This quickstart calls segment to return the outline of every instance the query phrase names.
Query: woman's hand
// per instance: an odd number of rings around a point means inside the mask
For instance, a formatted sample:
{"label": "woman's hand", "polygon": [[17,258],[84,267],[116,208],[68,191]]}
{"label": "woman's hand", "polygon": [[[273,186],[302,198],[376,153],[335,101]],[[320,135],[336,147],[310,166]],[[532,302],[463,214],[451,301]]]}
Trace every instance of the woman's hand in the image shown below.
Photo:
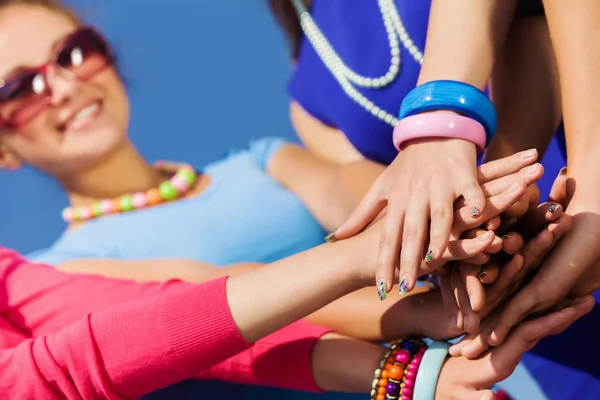
{"label": "woman's hand", "polygon": [[[416,281],[421,260],[430,261],[438,261],[448,246],[453,219],[453,203],[463,195],[474,218],[480,215],[485,205],[485,198],[477,180],[476,155],[475,145],[467,141],[454,139],[420,139],[409,142],[392,163],[376,181],[364,201],[336,234],[347,236],[360,231],[387,205],[387,214],[382,232],[378,255],[378,266],[377,281],[384,282],[388,292],[391,288],[397,261],[400,260],[400,292],[411,291]],[[425,241],[429,235],[429,249],[424,251]],[[432,225],[427,233],[430,220]]]}
{"label": "woman's hand", "polygon": [[[499,214],[485,215],[486,190],[479,185],[486,184],[490,187],[501,186],[508,182],[515,183],[513,174],[535,161],[538,152],[530,150],[475,168],[475,151],[464,146],[466,142],[451,140],[416,144],[401,152],[397,158],[375,182],[369,192],[345,224],[335,232],[332,239],[343,239],[357,234],[376,218],[387,205],[387,215],[380,235],[377,268],[377,283],[382,282],[386,291],[391,288],[395,268],[400,258],[402,279],[407,279],[402,286],[403,291],[413,289],[421,263],[428,222],[431,215],[430,249],[435,249],[433,256],[427,255],[424,259],[425,263],[438,264],[450,240],[453,219],[457,216],[452,210],[454,201],[463,194],[466,199],[466,216],[470,222],[463,218],[458,222],[462,231],[472,228]],[[424,149],[438,155],[440,151],[452,152],[450,156],[424,160],[425,155],[420,152]],[[473,213],[474,204],[478,207],[477,213]],[[471,178],[478,188],[473,188]],[[456,181],[455,175],[462,177]],[[399,257],[400,247],[403,253]],[[457,156],[466,153],[462,158]],[[533,172],[537,173],[537,166]]]}
{"label": "woman's hand", "polygon": [[507,378],[515,369],[524,353],[533,347],[538,341],[547,336],[561,333],[580,317],[591,311],[594,305],[594,299],[589,296],[576,301],[560,311],[522,323],[514,330],[503,344],[495,348],[476,360],[471,360],[461,357],[455,357],[447,359],[442,368],[438,381],[435,398],[437,400],[491,400],[495,398],[493,392],[488,389],[498,382]]}
{"label": "woman's hand", "polygon": [[[528,213],[524,215],[513,231],[506,232],[498,242],[494,241],[487,251],[488,255],[484,265],[476,259],[461,263],[446,274],[439,276],[440,285],[450,320],[457,332],[478,332],[480,319],[486,315],[483,311],[486,304],[486,293],[484,285],[490,286],[496,279],[500,271],[500,263],[524,249],[528,264],[535,262],[532,252],[546,252],[550,250],[553,243],[568,230],[566,218],[559,222],[562,215],[562,209],[557,203],[545,203],[537,206]],[[469,238],[482,234],[485,230],[479,229],[468,232],[464,237]],[[551,240],[555,231],[558,235],[555,241]],[[540,235],[540,237],[530,242],[534,235]],[[489,298],[496,304],[497,300],[493,296]],[[502,291],[502,295],[511,288],[507,287]],[[527,247],[522,249],[527,240]],[[501,251],[502,253],[494,256]]]}

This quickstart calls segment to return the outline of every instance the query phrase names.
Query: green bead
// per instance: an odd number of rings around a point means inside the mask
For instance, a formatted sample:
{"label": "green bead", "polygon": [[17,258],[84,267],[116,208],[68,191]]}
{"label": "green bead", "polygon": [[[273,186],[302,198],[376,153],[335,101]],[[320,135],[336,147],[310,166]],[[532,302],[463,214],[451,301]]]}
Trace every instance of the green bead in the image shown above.
{"label": "green bead", "polygon": [[79,221],[81,218],[81,213],[80,208],[76,208],[74,211],[73,216],[73,220],[75,221]]}
{"label": "green bead", "polygon": [[177,172],[177,175],[180,176],[185,179],[191,187],[194,183],[196,179],[196,173],[192,170],[186,168],[181,170]]}
{"label": "green bead", "polygon": [[170,181],[164,181],[166,182],[162,182],[159,186],[159,192],[162,198],[167,201],[173,200],[177,198],[178,194],[177,190],[173,187]]}
{"label": "green bead", "polygon": [[128,211],[133,210],[134,206],[133,205],[132,196],[130,195],[124,195],[120,200],[120,207],[121,211]]}
{"label": "green bead", "polygon": [[92,213],[94,217],[98,217],[102,216],[103,212],[100,203],[95,203],[92,208]]}

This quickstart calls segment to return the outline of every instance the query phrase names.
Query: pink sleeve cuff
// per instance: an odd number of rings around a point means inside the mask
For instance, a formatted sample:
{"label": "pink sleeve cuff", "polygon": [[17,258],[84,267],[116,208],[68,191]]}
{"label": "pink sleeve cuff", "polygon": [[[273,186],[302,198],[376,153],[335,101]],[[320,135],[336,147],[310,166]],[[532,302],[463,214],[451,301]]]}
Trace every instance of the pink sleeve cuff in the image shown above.
{"label": "pink sleeve cuff", "polygon": [[213,367],[199,376],[203,379],[216,379],[233,382],[315,392],[323,392],[315,383],[312,368],[312,351],[318,340],[331,330],[303,321],[298,321],[256,342],[253,347]]}

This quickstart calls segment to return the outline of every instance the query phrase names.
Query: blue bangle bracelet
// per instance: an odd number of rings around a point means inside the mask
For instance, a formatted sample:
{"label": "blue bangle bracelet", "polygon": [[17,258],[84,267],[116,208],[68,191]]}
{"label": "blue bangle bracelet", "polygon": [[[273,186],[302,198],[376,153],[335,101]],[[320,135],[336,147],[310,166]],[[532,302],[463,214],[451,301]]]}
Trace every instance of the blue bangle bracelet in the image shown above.
{"label": "blue bangle bracelet", "polygon": [[418,370],[413,395],[413,400],[434,400],[438,378],[444,361],[448,354],[449,342],[433,341],[424,354]]}
{"label": "blue bangle bracelet", "polygon": [[497,125],[497,118],[494,106],[485,93],[473,86],[462,82],[447,80],[439,80],[426,83],[411,90],[406,96],[402,102],[399,114],[400,119],[413,115],[427,111],[438,110],[450,110],[464,115],[482,124],[485,129],[488,144],[493,137],[495,133]]}

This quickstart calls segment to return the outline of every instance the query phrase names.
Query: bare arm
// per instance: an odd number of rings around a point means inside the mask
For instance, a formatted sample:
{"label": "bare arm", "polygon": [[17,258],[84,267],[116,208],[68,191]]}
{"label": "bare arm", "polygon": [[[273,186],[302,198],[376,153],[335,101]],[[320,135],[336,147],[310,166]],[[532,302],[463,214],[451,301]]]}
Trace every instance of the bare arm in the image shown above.
{"label": "bare arm", "polygon": [[270,162],[267,169],[268,173],[284,186],[299,196],[309,210],[325,229],[330,230],[344,222],[360,201],[374,181],[384,169],[382,165],[366,160],[360,161],[345,165],[336,165],[317,157],[308,151],[294,144],[289,144],[282,147],[275,155]]}
{"label": "bare arm", "polygon": [[506,43],[496,63],[492,79],[492,95],[498,116],[498,130],[495,138],[486,151],[486,160],[492,160],[501,158],[529,148],[536,148],[542,157],[560,121],[562,114],[560,99],[560,85],[555,57],[545,17],[543,15],[519,18],[513,21]]}
{"label": "bare arm", "polygon": [[242,263],[220,268],[211,264],[185,259],[160,259],[133,261],[127,261],[112,259],[85,259],[71,260],[57,265],[56,269],[65,272],[79,274],[99,275],[108,278],[114,278],[139,282],[166,282],[172,280],[178,280],[196,283],[204,282],[218,277],[238,275],[256,269],[264,264],[258,263]]}

